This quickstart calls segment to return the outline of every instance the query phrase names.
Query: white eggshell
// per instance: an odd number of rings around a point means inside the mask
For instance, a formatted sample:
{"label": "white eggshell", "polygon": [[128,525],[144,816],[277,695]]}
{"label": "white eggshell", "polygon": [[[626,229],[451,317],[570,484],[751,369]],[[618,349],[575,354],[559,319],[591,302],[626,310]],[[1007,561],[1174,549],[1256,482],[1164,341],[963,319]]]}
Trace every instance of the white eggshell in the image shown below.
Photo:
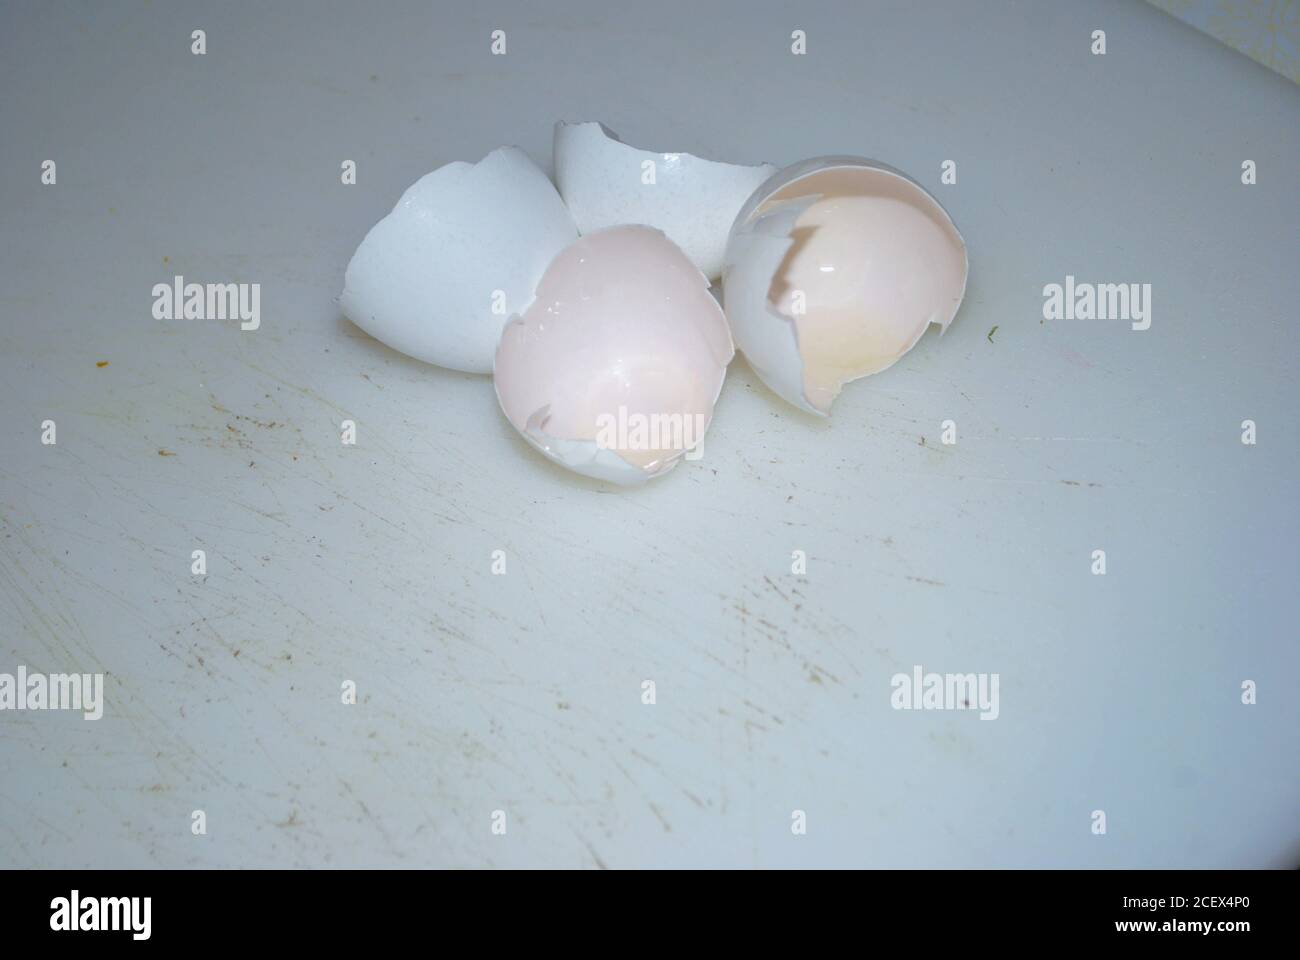
{"label": "white eggshell", "polygon": [[794,241],[790,235],[797,218],[815,197],[780,204],[767,213],[756,217],[733,235],[727,252],[731,260],[726,269],[724,283],[725,312],[737,344],[746,353],[746,360],[764,382],[778,395],[812,413],[821,413],[803,397],[803,364],[799,353],[797,332],[791,318],[777,312],[767,299],[772,282]]}
{"label": "white eggshell", "polygon": [[339,306],[354,323],[392,348],[426,362],[471,373],[490,373],[501,331],[511,315],[521,312],[531,303],[539,278],[556,254],[577,237],[577,226],[547,176],[517,147],[501,147],[474,164],[456,161],[429,173],[407,189],[392,211],[369,231],[349,263]]}
{"label": "white eggshell", "polygon": [[738,165],[704,159],[685,153],[656,153],[631,147],[598,122],[556,123],[554,135],[554,166],[558,189],[583,234],[619,224],[647,224],[663,231],[710,280],[721,274],[728,233],[738,211],[757,186],[777,170],[772,164]]}
{"label": "white eggshell", "polygon": [[526,439],[550,459],[580,474],[624,485],[635,485],[667,472],[702,441],[734,350],[722,310],[709,292],[707,279],[661,231],[638,224],[598,231],[580,238],[559,254],[542,277],[534,303],[505,327],[496,355],[494,384],[504,414]]}
{"label": "white eggshell", "polygon": [[730,235],[723,277],[725,312],[737,345],[761,379],[777,394],[806,411],[826,416],[844,383],[887,369],[914,346],[932,322],[945,331],[964,297],[968,265],[964,241],[940,204],[913,180],[885,165],[851,156],[808,159],[779,172],[757,189],[738,214]]}

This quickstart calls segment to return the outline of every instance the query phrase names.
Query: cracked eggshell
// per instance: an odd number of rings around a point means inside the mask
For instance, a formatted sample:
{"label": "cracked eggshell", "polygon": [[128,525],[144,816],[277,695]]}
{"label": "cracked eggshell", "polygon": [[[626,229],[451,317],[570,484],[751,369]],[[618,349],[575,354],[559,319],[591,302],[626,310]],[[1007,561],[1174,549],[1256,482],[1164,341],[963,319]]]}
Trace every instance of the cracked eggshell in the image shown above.
{"label": "cracked eggshell", "polygon": [[[556,123],[554,135],[554,167],[558,189],[583,234],[619,224],[644,224],[662,230],[710,280],[721,275],[728,233],[738,211],[754,190],[777,170],[772,164],[740,165],[707,160],[685,153],[656,153],[630,147],[599,122]],[[646,181],[652,168],[653,182]]]}
{"label": "cracked eggshell", "polygon": [[432,364],[472,373],[490,373],[500,333],[510,316],[525,310],[548,263],[578,235],[576,225],[549,179],[519,148],[502,146],[474,164],[456,160],[426,175],[406,190],[392,211],[370,230],[348,264],[340,306],[353,323],[396,350]]}
{"label": "cracked eggshell", "polygon": [[496,355],[494,382],[501,408],[513,426],[546,457],[580,474],[623,485],[637,485],[669,471],[702,441],[734,351],[723,313],[710,291],[707,279],[661,231],[641,225],[627,225],[586,234],[562,251],[545,271],[532,306],[505,327]]}
{"label": "cracked eggshell", "polygon": [[739,212],[730,235],[723,278],[725,312],[736,344],[760,378],[777,394],[802,409],[825,417],[844,383],[887,369],[911,349],[931,323],[946,331],[964,297],[968,268],[965,244],[949,216],[929,193],[897,169],[857,157],[823,157],[806,160],[780,171],[756,190]]}

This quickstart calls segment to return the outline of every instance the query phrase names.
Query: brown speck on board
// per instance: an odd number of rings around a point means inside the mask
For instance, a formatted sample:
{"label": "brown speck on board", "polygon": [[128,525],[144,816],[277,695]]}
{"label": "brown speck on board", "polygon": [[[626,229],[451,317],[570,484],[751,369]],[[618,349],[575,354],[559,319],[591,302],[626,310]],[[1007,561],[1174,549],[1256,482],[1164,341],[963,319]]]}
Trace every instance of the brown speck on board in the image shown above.
{"label": "brown speck on board", "polygon": [[165,457],[177,455],[173,452],[161,448],[157,451],[159,456]]}
{"label": "brown speck on board", "polygon": [[165,255],[164,255],[162,259],[162,260],[164,264],[168,264],[169,262],[169,257]]}
{"label": "brown speck on board", "polygon": [[101,360],[96,362],[96,367],[101,369],[109,365],[109,361],[105,360]]}

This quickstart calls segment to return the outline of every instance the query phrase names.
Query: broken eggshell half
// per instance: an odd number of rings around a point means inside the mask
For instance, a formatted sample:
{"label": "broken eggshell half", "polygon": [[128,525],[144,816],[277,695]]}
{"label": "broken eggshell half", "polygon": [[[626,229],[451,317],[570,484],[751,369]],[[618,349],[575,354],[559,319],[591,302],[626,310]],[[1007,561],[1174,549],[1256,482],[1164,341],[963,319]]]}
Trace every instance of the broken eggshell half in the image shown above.
{"label": "broken eggshell half", "polygon": [[579,234],[572,218],[548,177],[517,147],[499,147],[474,164],[456,160],[424,176],[405,191],[392,211],[370,230],[348,264],[340,305],[344,313],[363,330],[398,351],[433,364],[470,373],[491,373],[500,332],[510,317],[528,306],[545,267]]}
{"label": "broken eggshell half", "polygon": [[669,471],[702,442],[734,350],[723,313],[709,290],[708,281],[680,249],[660,231],[643,225],[623,225],[585,235],[563,250],[546,269],[531,306],[505,326],[496,355],[494,383],[501,408],[513,426],[546,457],[577,473],[622,485],[637,485]]}
{"label": "broken eggshell half", "polygon": [[753,193],[736,218],[728,243],[723,280],[723,301],[735,344],[765,384],[791,404],[825,417],[844,383],[885,370],[910,350],[931,323],[945,330],[955,316],[965,293],[968,265],[964,241],[946,212],[927,191],[896,169],[864,158],[835,156],[808,159],[779,171]]}
{"label": "broken eggshell half", "polygon": [[583,234],[621,224],[644,224],[662,230],[710,280],[721,275],[728,233],[738,211],[755,189],[777,171],[771,164],[741,165],[714,161],[683,153],[656,153],[628,146],[600,122],[557,122],[554,132],[554,170],[559,192]]}

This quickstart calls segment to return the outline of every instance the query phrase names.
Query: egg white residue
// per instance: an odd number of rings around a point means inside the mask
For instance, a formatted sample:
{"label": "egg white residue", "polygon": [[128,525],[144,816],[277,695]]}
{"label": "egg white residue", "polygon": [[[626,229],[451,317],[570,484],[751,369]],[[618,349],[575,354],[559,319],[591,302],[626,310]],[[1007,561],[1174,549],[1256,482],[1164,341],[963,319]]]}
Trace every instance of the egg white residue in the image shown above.
{"label": "egg white residue", "polygon": [[670,471],[682,458],[698,453],[734,350],[723,313],[708,289],[708,281],[680,249],[660,231],[638,224],[598,231],[581,237],[559,254],[543,275],[533,304],[505,327],[496,356],[494,382],[500,405],[507,418],[531,444],[554,461],[578,473],[624,485],[635,485]]}
{"label": "egg white residue", "polygon": [[778,395],[807,411],[825,416],[845,383],[887,369],[915,345],[930,323],[947,329],[964,297],[968,268],[965,243],[938,201],[900,172],[872,161],[850,157],[812,158],[781,171],[755,191],[738,215],[727,248],[723,285],[727,318],[737,345],[761,379]]}
{"label": "egg white residue", "polygon": [[555,255],[578,236],[577,227],[551,182],[520,148],[502,146],[474,164],[456,160],[428,174],[407,189],[393,209],[368,232],[347,267],[340,307],[354,323],[392,348],[426,362],[471,373],[490,373],[502,327],[531,303],[539,279]]}
{"label": "egg white residue", "polygon": [[558,122],[554,132],[554,166],[558,189],[583,234],[619,224],[645,224],[664,231],[709,279],[720,277],[729,230],[745,199],[777,169],[769,164],[743,165],[718,162],[683,153],[656,153],[628,146],[599,122],[570,123]]}

